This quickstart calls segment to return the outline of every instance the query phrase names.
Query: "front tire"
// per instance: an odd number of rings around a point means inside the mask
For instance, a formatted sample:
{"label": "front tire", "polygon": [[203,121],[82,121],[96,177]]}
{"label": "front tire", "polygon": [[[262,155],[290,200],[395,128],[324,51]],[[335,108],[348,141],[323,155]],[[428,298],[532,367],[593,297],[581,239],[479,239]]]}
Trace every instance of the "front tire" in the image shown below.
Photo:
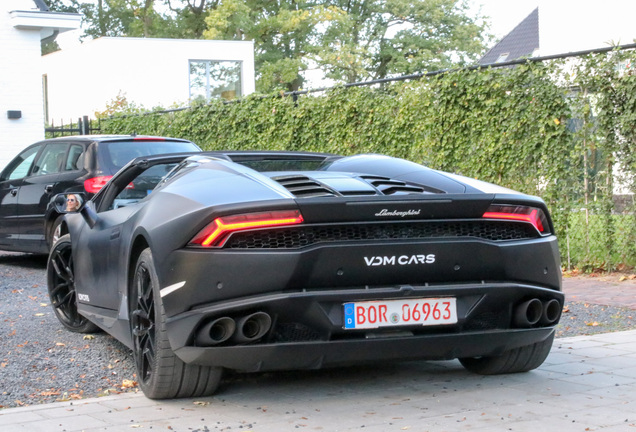
{"label": "front tire", "polygon": [[158,280],[150,248],[141,253],[136,264],[130,298],[130,324],[133,343],[133,355],[140,387],[148,398],[156,399],[198,397],[211,395],[216,391],[222,375],[222,368],[186,364],[177,357],[171,349],[166,330],[166,318],[159,292]]}
{"label": "front tire", "polygon": [[463,358],[459,359],[460,363],[468,370],[475,373],[485,375],[507,374],[512,373],[526,372],[537,368],[545,361],[552,347],[554,336],[554,331],[550,336],[543,341],[530,345],[517,348],[507,351],[500,355],[496,356],[489,356],[470,358]]}
{"label": "front tire", "polygon": [[47,263],[47,287],[52,306],[58,319],[68,330],[79,333],[92,333],[100,331],[99,327],[92,323],[78,312],[77,303],[77,296],[75,288],[74,276],[74,268],[72,252],[71,236],[67,234],[59,238],[53,246],[49,255]]}

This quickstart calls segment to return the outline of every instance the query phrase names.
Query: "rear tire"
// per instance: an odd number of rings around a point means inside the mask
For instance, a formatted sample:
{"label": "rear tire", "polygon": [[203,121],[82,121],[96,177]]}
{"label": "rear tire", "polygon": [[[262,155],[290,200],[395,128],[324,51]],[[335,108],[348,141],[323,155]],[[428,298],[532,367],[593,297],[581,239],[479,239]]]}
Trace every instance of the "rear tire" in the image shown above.
{"label": "rear tire", "polygon": [[460,358],[459,361],[466,369],[477,374],[488,375],[504,374],[526,372],[537,368],[545,361],[551,349],[554,337],[554,332],[548,338],[543,341],[534,344],[513,349],[505,352],[501,355],[497,356],[489,356],[470,358]]}
{"label": "rear tire", "polygon": [[101,331],[99,327],[92,323],[78,312],[77,303],[77,297],[74,280],[74,268],[72,252],[71,236],[67,234],[59,238],[52,247],[47,262],[47,287],[52,306],[58,319],[68,330],[79,333],[92,333]]}
{"label": "rear tire", "polygon": [[161,300],[157,275],[150,249],[145,249],[139,257],[135,269],[130,298],[130,325],[133,342],[133,355],[140,387],[148,398],[155,399],[201,397],[211,395],[216,391],[222,376],[222,368],[186,364],[175,355],[170,346],[165,325],[166,317]]}

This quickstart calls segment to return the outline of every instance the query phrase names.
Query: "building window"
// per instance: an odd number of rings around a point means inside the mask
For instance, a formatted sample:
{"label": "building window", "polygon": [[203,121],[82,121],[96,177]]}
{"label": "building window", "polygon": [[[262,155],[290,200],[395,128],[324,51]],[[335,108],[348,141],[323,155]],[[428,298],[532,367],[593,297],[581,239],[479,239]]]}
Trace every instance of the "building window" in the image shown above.
{"label": "building window", "polygon": [[191,60],[189,63],[190,73],[190,100],[195,101],[207,102],[214,98],[222,98],[228,100],[234,99],[241,96],[241,61],[236,61]]}
{"label": "building window", "polygon": [[495,62],[496,63],[501,63],[505,62],[508,58],[509,57],[509,53],[503,53],[499,55],[499,56]]}

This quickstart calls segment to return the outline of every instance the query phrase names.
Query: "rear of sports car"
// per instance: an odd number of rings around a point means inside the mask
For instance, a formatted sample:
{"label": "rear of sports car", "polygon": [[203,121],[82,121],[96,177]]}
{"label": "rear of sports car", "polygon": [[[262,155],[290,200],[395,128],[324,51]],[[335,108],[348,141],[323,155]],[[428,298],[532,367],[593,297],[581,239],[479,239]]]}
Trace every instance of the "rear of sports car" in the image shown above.
{"label": "rear of sports car", "polygon": [[316,368],[378,361],[458,359],[469,369],[481,373],[519,372],[537,368],[547,357],[563,305],[560,264],[556,237],[545,203],[540,199],[429,170],[410,172],[402,167],[395,170],[334,163],[328,170],[261,173],[280,191],[281,198],[213,206],[183,246],[167,254],[160,264],[161,295],[167,318],[167,330],[172,349],[184,362],[245,371]]}

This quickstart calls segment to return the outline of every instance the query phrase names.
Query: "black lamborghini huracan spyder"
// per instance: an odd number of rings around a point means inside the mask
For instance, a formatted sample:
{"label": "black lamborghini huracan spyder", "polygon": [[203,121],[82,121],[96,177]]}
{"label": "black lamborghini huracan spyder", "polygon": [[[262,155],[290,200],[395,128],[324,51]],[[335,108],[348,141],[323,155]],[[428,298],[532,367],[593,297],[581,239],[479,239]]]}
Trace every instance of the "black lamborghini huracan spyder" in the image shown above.
{"label": "black lamborghini huracan spyder", "polygon": [[[541,199],[467,178],[436,171],[408,161],[379,155],[340,156],[297,152],[210,152],[193,154],[148,156],[133,160],[76,213],[67,213],[61,237],[53,247],[47,265],[48,288],[55,313],[63,325],[75,332],[107,331],[132,349],[140,387],[149,398],[195,397],[214,393],[225,369],[245,372],[290,369],[308,369],[380,361],[458,359],[468,370],[483,374],[522,372],[540,367],[550,350],[564,301],[557,241],[545,203]],[[64,211],[66,194],[56,197],[57,210]]]}

